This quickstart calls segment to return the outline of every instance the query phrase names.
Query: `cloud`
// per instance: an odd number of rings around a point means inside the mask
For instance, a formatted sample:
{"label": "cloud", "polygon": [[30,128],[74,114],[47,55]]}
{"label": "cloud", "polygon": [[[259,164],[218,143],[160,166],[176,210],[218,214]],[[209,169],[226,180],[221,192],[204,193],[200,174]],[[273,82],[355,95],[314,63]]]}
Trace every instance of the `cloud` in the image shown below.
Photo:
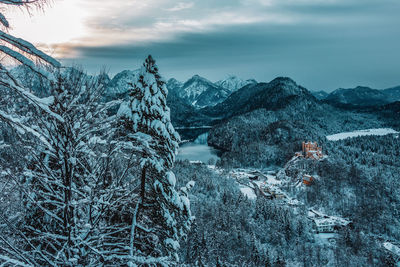
{"label": "cloud", "polygon": [[175,12],[180,11],[185,9],[189,9],[193,7],[194,5],[194,3],[192,2],[182,2],[178,3],[176,6],[169,8],[167,8],[167,11]]}
{"label": "cloud", "polygon": [[333,25],[384,19],[395,17],[400,5],[394,0],[384,0],[380,1],[370,0],[318,0],[197,0],[178,2],[170,0],[149,0],[143,1],[135,0],[127,1],[117,0],[110,2],[101,2],[90,0],[84,0],[82,5],[86,10],[91,10],[91,15],[86,18],[86,26],[89,32],[86,38],[81,38],[82,43],[103,45],[122,44],[133,42],[145,43],[172,40],[181,34],[194,32],[201,33],[215,31],[227,26],[264,23],[266,27],[277,24],[302,25],[306,23],[324,24]]}
{"label": "cloud", "polygon": [[[400,39],[398,28],[400,24],[400,1],[396,0],[207,0],[174,1],[170,0],[119,0],[111,1],[81,0],[80,6],[86,15],[83,21],[86,35],[61,43],[43,45],[55,55],[63,58],[65,62],[79,62],[94,70],[107,63],[113,73],[126,68],[136,68],[147,54],[154,54],[166,75],[183,79],[197,72],[212,79],[222,78],[226,73],[236,73],[247,78],[253,77],[259,80],[267,80],[279,75],[290,76],[312,89],[347,87],[365,83],[382,87],[399,83],[400,56],[398,50]],[[59,18],[67,23],[71,17]]]}
{"label": "cloud", "polygon": [[381,25],[368,25],[369,31],[359,31],[359,25],[331,25],[328,30],[325,25],[318,25],[311,23],[304,23],[303,25],[277,24],[266,26],[263,22],[251,24],[223,26],[213,31],[185,33],[179,34],[173,39],[141,44],[135,43],[93,47],[71,47],[72,50],[77,51],[87,67],[97,69],[101,62],[107,62],[112,74],[124,69],[133,69],[139,66],[147,54],[152,54],[157,60],[164,76],[184,80],[196,73],[214,80],[224,77],[229,73],[234,73],[245,78],[255,78],[260,81],[268,81],[277,76],[289,76],[310,89],[323,89],[332,90],[339,87],[351,87],[362,84],[380,88],[389,87],[400,83],[398,74],[400,56],[397,52],[400,41],[395,28]]}

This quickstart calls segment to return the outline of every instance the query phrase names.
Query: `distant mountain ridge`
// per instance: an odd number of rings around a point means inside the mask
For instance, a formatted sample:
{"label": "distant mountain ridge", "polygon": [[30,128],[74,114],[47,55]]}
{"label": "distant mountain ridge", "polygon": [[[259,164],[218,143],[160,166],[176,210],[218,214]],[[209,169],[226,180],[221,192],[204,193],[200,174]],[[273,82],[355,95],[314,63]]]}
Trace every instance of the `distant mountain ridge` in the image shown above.
{"label": "distant mountain ridge", "polygon": [[[380,113],[394,121],[398,113],[398,108],[400,101],[400,86],[381,90],[372,89],[368,87],[359,87],[347,89],[338,89],[324,97],[325,92],[311,92],[288,77],[278,77],[269,82],[262,82],[258,83],[254,80],[243,80],[234,76],[230,76],[226,79],[218,81],[214,83],[198,75],[195,75],[185,82],[181,82],[175,79],[169,79],[166,85],[169,90],[167,103],[171,111],[171,118],[174,125],[184,127],[212,125],[224,120],[260,109],[270,111],[289,110],[296,112],[319,106],[325,103],[349,110],[362,110],[367,112]],[[129,90],[137,78],[138,70],[126,70],[117,74],[111,79],[105,74],[100,78],[105,87],[102,101],[109,101],[115,99],[127,99]],[[20,66],[11,70],[14,76],[25,86],[31,89],[34,94],[43,97],[49,96],[49,87],[36,74],[27,69]],[[68,67],[65,71],[69,71]]]}
{"label": "distant mountain ridge", "polygon": [[359,86],[351,89],[338,89],[329,94],[325,99],[326,101],[336,103],[348,104],[360,106],[367,106],[380,105],[389,103],[387,97],[383,91],[372,89],[368,87]]}
{"label": "distant mountain ridge", "polygon": [[127,91],[131,88],[132,84],[135,80],[136,79],[139,72],[139,69],[135,70],[126,70],[122,71],[117,74],[111,79],[109,81],[106,87],[105,93],[105,97],[108,99],[112,99],[119,98],[125,95]]}
{"label": "distant mountain ridge", "polygon": [[378,106],[400,101],[400,86],[395,87],[381,90],[377,89],[373,89],[369,87],[363,86],[358,86],[354,88],[350,88],[346,89],[342,88],[335,90],[329,94],[323,91],[313,92],[312,91],[313,95],[319,99],[335,105],[347,105],[363,107],[374,106]]}
{"label": "distant mountain ridge", "polygon": [[[258,83],[253,79],[244,80],[234,76],[230,76],[226,79],[220,80],[214,83],[207,79],[198,75],[194,75],[184,83],[174,78],[169,79],[166,83],[166,85],[170,93],[174,95],[174,98],[178,97],[183,100],[186,104],[193,106],[195,108],[202,108],[208,106],[213,106],[223,101],[233,92],[249,84],[253,84]],[[105,94],[107,99],[113,99],[119,96],[123,96],[129,89],[132,83],[137,77],[139,70],[124,70],[115,75],[109,82]]]}
{"label": "distant mountain ridge", "polygon": [[208,106],[213,106],[223,101],[233,92],[246,85],[256,83],[256,80],[243,80],[235,76],[231,76],[224,80],[221,80],[214,83],[205,78],[198,75],[195,75],[185,82],[184,83],[180,82],[173,78],[167,81],[167,86],[169,91],[174,93],[178,96],[183,99],[189,104],[196,108],[200,108]]}

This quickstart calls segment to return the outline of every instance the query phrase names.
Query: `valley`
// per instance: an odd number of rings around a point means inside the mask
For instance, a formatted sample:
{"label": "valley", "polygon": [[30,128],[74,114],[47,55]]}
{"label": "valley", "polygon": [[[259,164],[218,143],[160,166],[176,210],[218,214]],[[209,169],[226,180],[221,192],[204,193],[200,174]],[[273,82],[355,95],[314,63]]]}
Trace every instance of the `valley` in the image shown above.
{"label": "valley", "polygon": [[[231,189],[235,199],[244,196],[251,203],[262,203],[289,213],[291,223],[300,220],[306,237],[300,238],[306,242],[304,246],[313,251],[304,259],[301,254],[281,256],[297,260],[285,264],[294,265],[300,262],[319,262],[318,266],[339,264],[361,266],[370,264],[383,265],[397,264],[398,256],[395,249],[388,250],[384,242],[395,243],[400,237],[395,227],[399,222],[390,222],[397,210],[392,210],[385,204],[377,204],[392,202],[393,191],[398,191],[400,179],[398,170],[400,166],[398,133],[400,129],[396,119],[400,117],[398,111],[390,113],[385,109],[340,107],[315,98],[304,88],[287,78],[278,78],[273,81],[259,85],[248,85],[232,94],[224,101],[213,106],[197,109],[199,113],[208,117],[220,117],[216,120],[210,119],[209,124],[207,144],[221,151],[215,166],[192,158],[188,161],[179,161],[178,166],[184,164],[185,168],[197,170],[190,176],[194,179],[209,179],[201,174],[204,170],[214,182],[215,197],[223,197],[229,186],[220,187],[219,183],[225,184],[224,180],[233,181]],[[301,142],[310,140],[315,141],[322,147],[323,156],[318,160],[295,156],[297,151],[301,151]],[[257,232],[255,239],[262,243],[259,247],[267,248],[269,257],[276,259],[285,252],[272,247],[269,238],[273,238],[277,234]],[[192,196],[195,203],[212,192],[200,191]],[[251,204],[247,204],[247,208],[254,218],[262,214]],[[377,230],[375,224],[386,224],[394,226]],[[223,217],[224,212],[230,212],[228,205],[216,214]],[[201,221],[202,229],[207,232],[209,223]],[[285,248],[284,241],[278,241],[279,246]],[[373,217],[367,216],[366,211],[371,213]],[[258,229],[259,226],[253,226],[249,229]],[[205,199],[202,205],[209,205]],[[375,197],[378,193],[381,199]],[[264,259],[265,255],[259,256]]]}
{"label": "valley", "polygon": [[[214,179],[217,185],[223,180],[234,181],[233,187],[237,187],[236,196],[240,199],[240,194],[252,203],[266,202],[270,205],[290,210],[291,213],[307,225],[308,236],[308,245],[315,251],[324,251],[324,256],[311,254],[304,263],[308,262],[309,258],[314,258],[324,265],[337,265],[335,257],[329,258],[331,254],[335,255],[339,245],[343,245],[343,238],[355,238],[360,234],[364,235],[357,245],[364,247],[368,250],[373,248],[375,252],[388,257],[394,257],[389,261],[396,262],[399,254],[396,252],[397,246],[388,244],[397,243],[391,234],[361,233],[363,226],[359,225],[359,218],[357,214],[352,213],[345,209],[337,209],[338,203],[332,206],[323,201],[318,201],[321,197],[321,191],[315,195],[314,199],[310,198],[317,188],[317,192],[332,181],[331,173],[325,171],[324,175],[318,168],[325,168],[334,162],[338,155],[323,156],[318,160],[311,158],[299,157],[298,151],[283,167],[265,165],[263,168],[236,168],[211,165],[207,162],[191,158],[190,160],[178,161],[178,166],[187,164],[191,165],[196,169],[206,169],[211,173],[210,178]],[[340,200],[346,202],[353,198],[350,187],[344,185],[345,191],[339,194]],[[345,140],[363,140],[363,138],[375,138],[374,136],[345,136]],[[310,183],[306,183],[304,178],[308,172],[315,178]],[[346,254],[346,257],[351,257],[360,264],[363,260],[357,256]],[[397,140],[399,133],[390,133],[390,140]],[[194,193],[193,200],[197,204],[198,194]],[[220,188],[218,192],[226,192],[224,188]],[[342,140],[338,140],[329,141],[333,144]],[[199,172],[193,172],[198,179]],[[376,130],[377,138],[382,138]],[[344,264],[348,260],[341,259]],[[271,252],[273,255],[280,252]],[[376,218],[370,222],[375,223]],[[269,235],[270,231],[264,234]]]}
{"label": "valley", "polygon": [[[398,263],[397,245],[400,240],[399,206],[400,182],[399,102],[389,102],[376,106],[351,105],[326,101],[321,95],[317,98],[308,90],[287,77],[278,77],[269,82],[260,82],[232,77],[215,83],[196,75],[184,83],[173,79],[168,81],[169,93],[166,99],[172,124],[181,137],[173,170],[177,178],[170,180],[180,188],[184,188],[194,180],[195,184],[188,195],[192,212],[196,218],[186,240],[182,241],[179,256],[187,266],[213,266],[219,262],[231,266],[302,266],[316,265],[321,266],[394,266]],[[115,107],[110,108],[107,115],[111,119],[117,112],[119,103],[129,100],[130,81],[136,78],[138,71],[124,71],[111,78],[105,75],[98,78],[104,87],[100,103],[114,103]],[[21,68],[14,71],[26,86],[30,86],[35,94],[44,98],[49,96],[49,91],[34,77],[28,76],[29,70]],[[95,137],[91,142],[105,142]],[[126,149],[126,144],[121,143],[121,148]]]}
{"label": "valley", "polygon": [[[399,204],[400,200],[393,195],[399,190],[400,148],[398,134],[400,130],[397,92],[395,88],[379,92],[360,87],[316,95],[289,78],[279,77],[269,82],[259,82],[232,77],[215,83],[196,75],[184,83],[173,79],[168,81],[169,95],[167,100],[171,109],[171,118],[183,141],[180,146],[175,173],[183,182],[190,178],[197,183],[191,199],[195,213],[199,218],[196,229],[188,239],[186,246],[199,248],[194,251],[183,251],[181,256],[190,264],[198,261],[215,263],[219,259],[205,251],[214,249],[220,251],[228,239],[237,255],[220,252],[226,263],[242,261],[239,257],[277,265],[284,257],[288,265],[319,263],[316,265],[350,265],[358,266],[373,265],[390,266],[398,261],[395,244],[400,238],[397,228],[400,224],[399,220],[389,221],[397,216],[398,210],[389,208]],[[295,157],[296,152],[301,151],[301,142],[310,140],[315,141],[321,146],[324,157],[317,161],[312,159]],[[289,245],[301,250],[290,254],[287,247]],[[214,216],[213,222],[207,221],[208,216]],[[383,228],[374,227],[383,224],[389,225]],[[266,232],[259,228],[263,226],[270,230]],[[305,259],[303,251],[310,251]],[[233,236],[229,239],[224,233],[228,233]],[[239,250],[244,246],[252,248]],[[304,243],[300,249],[298,242]]]}

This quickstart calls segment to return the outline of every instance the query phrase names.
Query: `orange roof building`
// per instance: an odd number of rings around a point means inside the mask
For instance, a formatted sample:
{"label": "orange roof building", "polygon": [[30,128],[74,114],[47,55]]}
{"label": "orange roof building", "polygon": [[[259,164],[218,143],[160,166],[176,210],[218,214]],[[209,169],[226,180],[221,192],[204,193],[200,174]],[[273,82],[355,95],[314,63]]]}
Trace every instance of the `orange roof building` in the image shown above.
{"label": "orange roof building", "polygon": [[305,158],[317,159],[316,160],[323,158],[322,148],[318,146],[319,145],[315,142],[304,142],[303,140],[302,145],[302,151]]}
{"label": "orange roof building", "polygon": [[304,174],[303,177],[303,184],[307,185],[308,186],[312,184],[314,180],[314,177],[310,175]]}

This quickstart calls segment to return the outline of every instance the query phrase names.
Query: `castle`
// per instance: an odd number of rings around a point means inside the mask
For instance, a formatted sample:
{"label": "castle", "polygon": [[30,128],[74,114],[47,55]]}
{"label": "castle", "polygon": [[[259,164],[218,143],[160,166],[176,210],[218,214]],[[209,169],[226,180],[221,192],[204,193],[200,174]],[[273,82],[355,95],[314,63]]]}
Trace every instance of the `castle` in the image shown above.
{"label": "castle", "polygon": [[309,158],[317,160],[323,158],[322,148],[318,146],[319,145],[315,142],[304,142],[303,140],[302,145],[302,156],[306,157],[304,158]]}

